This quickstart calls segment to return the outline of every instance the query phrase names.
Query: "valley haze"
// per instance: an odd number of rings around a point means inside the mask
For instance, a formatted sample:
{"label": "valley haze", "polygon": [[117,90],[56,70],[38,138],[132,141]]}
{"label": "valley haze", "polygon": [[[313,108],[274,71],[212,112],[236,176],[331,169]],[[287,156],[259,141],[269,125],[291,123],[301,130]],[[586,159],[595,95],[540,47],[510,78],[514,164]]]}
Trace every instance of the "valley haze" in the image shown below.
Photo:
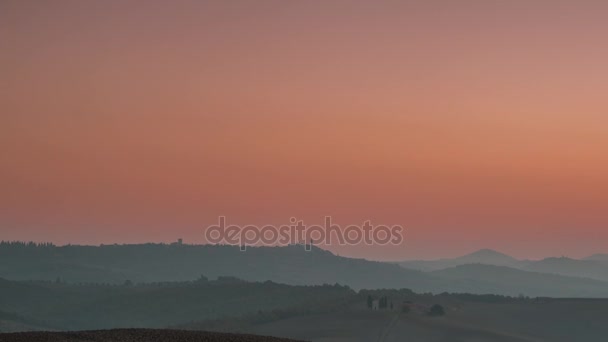
{"label": "valley haze", "polygon": [[[92,338],[120,342],[138,341],[145,336],[154,341],[168,338],[187,339],[185,330],[226,332],[281,337],[299,340],[321,341],[337,338],[353,341],[399,340],[405,333],[417,341],[595,341],[601,341],[608,331],[603,319],[608,313],[608,283],[604,277],[608,262],[604,255],[594,255],[584,259],[550,258],[535,261],[521,260],[487,249],[457,258],[428,261],[383,262],[341,257],[313,245],[307,250],[300,244],[281,247],[253,247],[241,252],[239,246],[171,244],[152,244],[87,246],[0,242],[0,332],[120,329],[77,333],[0,334],[0,341],[34,341],[38,339],[84,341]],[[369,309],[369,302],[384,297],[387,307],[377,311]],[[439,304],[445,317],[429,316],[428,309]],[[248,339],[245,335],[204,335],[200,337]]]}

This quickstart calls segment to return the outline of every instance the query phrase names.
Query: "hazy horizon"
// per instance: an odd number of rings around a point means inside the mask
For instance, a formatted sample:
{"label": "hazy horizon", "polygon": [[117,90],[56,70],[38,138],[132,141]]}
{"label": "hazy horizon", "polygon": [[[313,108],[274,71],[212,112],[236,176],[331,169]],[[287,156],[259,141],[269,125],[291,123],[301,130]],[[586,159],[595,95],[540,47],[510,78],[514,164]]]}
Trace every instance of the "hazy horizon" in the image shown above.
{"label": "hazy horizon", "polygon": [[[515,255],[493,248],[483,248],[471,250],[466,250],[461,253],[441,256],[431,256],[424,258],[416,258],[416,257],[401,259],[381,259],[371,258],[364,256],[346,254],[341,254],[335,251],[335,246],[329,246],[317,243],[314,247],[331,252],[339,256],[350,258],[360,258],[372,261],[389,262],[412,261],[432,261],[446,259],[452,259],[475,254],[479,252],[492,252],[506,255],[517,260],[526,261],[538,261],[549,258],[560,258],[564,257],[579,260],[596,255],[608,255],[608,253],[600,251],[591,253],[578,257],[573,257],[565,255],[547,255],[534,258],[528,258]],[[18,240],[1,240],[7,242],[16,242],[29,243],[31,242],[39,244],[50,243],[57,247],[76,246],[98,247],[102,246],[119,245],[135,245],[158,244],[164,244],[169,245],[176,244],[178,240],[168,241],[145,241],[123,242],[89,243],[66,243],[58,244],[51,241],[38,241],[30,240],[26,241]],[[217,244],[203,242],[200,243],[185,241],[182,238],[182,244],[189,246],[213,246]],[[286,247],[289,245],[256,245],[249,248],[264,247]],[[224,244],[220,246],[231,246]],[[232,246],[236,248],[239,246]]]}
{"label": "hazy horizon", "polygon": [[607,3],[592,1],[400,1],[147,1],[21,1],[0,1],[0,229],[0,239],[82,244],[188,241],[202,244],[204,229],[223,214],[237,225],[283,224],[293,216],[315,224],[330,214],[341,226],[365,221],[405,227],[403,245],[330,247],[341,255],[380,260],[428,259],[458,256],[487,247],[525,260],[561,255],[578,258],[608,251],[608,100]]}

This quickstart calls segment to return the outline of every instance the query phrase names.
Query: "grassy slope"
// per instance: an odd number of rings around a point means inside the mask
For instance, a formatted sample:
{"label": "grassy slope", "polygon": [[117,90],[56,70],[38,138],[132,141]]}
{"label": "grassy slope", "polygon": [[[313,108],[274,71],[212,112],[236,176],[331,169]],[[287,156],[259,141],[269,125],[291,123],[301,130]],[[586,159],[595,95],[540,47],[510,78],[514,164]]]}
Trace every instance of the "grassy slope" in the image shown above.
{"label": "grassy slope", "polygon": [[229,315],[241,315],[256,312],[260,310],[274,310],[305,306],[310,307],[338,305],[354,296],[354,292],[348,288],[340,286],[290,286],[267,282],[263,283],[229,282],[224,281],[176,283],[139,286],[74,286],[50,283],[28,283],[5,281],[0,281],[0,309],[44,322],[50,327],[71,330],[129,327],[162,327],[197,320],[209,319]]}
{"label": "grassy slope", "polygon": [[[573,299],[533,301],[511,301],[492,303],[456,300],[448,298],[440,299],[434,298],[447,308],[447,315],[443,317],[431,317],[409,313],[405,314],[381,312],[359,311],[294,317],[289,319],[265,323],[250,328],[249,332],[317,341],[355,341],[366,342],[371,341],[450,342],[537,342],[541,341],[554,342],[604,342],[608,333],[608,326],[604,323],[608,313],[608,300],[595,300]],[[397,321],[392,323],[392,316],[400,315]]]}

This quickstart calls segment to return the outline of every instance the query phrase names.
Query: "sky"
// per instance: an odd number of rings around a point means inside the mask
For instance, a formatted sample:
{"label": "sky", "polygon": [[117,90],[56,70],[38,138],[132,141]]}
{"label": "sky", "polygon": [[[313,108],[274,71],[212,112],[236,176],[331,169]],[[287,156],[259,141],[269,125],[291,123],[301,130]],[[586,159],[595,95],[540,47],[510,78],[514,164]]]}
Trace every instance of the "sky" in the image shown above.
{"label": "sky", "polygon": [[231,224],[283,224],[293,216],[315,225],[329,214],[338,225],[361,224],[364,220],[405,227],[404,243],[397,246],[328,246],[338,254],[382,260],[453,257],[488,247],[522,258],[561,256],[581,257],[608,251],[608,20],[608,3],[597,1],[446,1],[77,1],[4,1],[0,4],[0,239],[86,244],[184,241],[188,243],[204,243],[204,229],[223,214]]}

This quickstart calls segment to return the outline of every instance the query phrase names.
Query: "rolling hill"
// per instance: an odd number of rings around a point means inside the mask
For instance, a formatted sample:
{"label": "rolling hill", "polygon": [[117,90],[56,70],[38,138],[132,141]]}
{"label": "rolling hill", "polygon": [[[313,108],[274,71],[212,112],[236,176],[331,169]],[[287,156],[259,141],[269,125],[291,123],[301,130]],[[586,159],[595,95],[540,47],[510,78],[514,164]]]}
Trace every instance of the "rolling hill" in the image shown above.
{"label": "rolling hill", "polygon": [[429,275],[419,271],[405,269],[393,264],[337,256],[328,251],[313,247],[312,251],[306,251],[302,245],[279,247],[255,247],[241,252],[237,246],[148,244],[136,245],[85,246],[37,246],[33,245],[15,246],[0,243],[0,277],[13,280],[60,280],[72,283],[98,283],[121,284],[128,280],[135,283],[140,282],[185,281],[196,279],[203,275],[210,278],[222,276],[233,276],[250,281],[270,281],[294,285],[346,284],[354,289],[371,288],[409,288],[419,291],[443,291],[447,285]]}
{"label": "rolling hill", "polygon": [[[484,250],[456,259],[433,261],[431,269],[438,270],[489,261],[500,264],[504,271],[518,276],[506,279],[504,283],[490,285],[485,281],[495,273],[493,268],[476,268],[477,272],[467,274],[467,277],[445,277],[449,272],[426,272],[408,269],[397,264],[342,257],[316,247],[307,252],[302,245],[248,248],[245,252],[234,246],[144,244],[140,245],[68,246],[59,247],[50,245],[0,244],[0,277],[13,280],[40,280],[76,283],[111,284],[187,281],[198,279],[203,275],[212,279],[224,276],[233,276],[248,281],[270,281],[292,285],[344,284],[354,289],[407,288],[417,292],[467,292],[477,294],[493,293],[514,295],[513,290],[519,287],[530,289],[529,295],[577,297],[606,297],[608,284],[589,279],[552,276],[552,281],[540,282],[537,272],[526,272],[529,264],[490,250]],[[594,270],[585,273],[593,275]]]}
{"label": "rolling hill", "polygon": [[424,271],[433,271],[468,264],[485,264],[501,266],[517,267],[521,262],[514,258],[505,254],[489,249],[483,249],[460,257],[439,259],[435,260],[413,260],[400,262],[399,264],[405,268],[414,269]]}
{"label": "rolling hill", "polygon": [[93,331],[65,332],[27,332],[7,334],[0,334],[0,341],[5,342],[40,342],[59,341],[82,342],[98,341],[109,342],[166,342],[194,341],[209,342],[284,342],[295,341],[290,339],[263,336],[240,334],[209,332],[160,329],[113,329],[115,330]]}
{"label": "rolling hill", "polygon": [[267,282],[246,282],[233,278],[222,278],[214,281],[201,280],[194,282],[157,283],[141,285],[81,285],[59,284],[51,282],[20,282],[0,280],[0,311],[7,313],[0,316],[0,321],[5,317],[13,323],[21,323],[29,326],[22,329],[10,329],[10,325],[3,331],[26,330],[38,330],[41,326],[46,330],[73,330],[139,327],[144,328],[165,327],[194,320],[211,319],[229,315],[236,316],[274,310],[295,311],[305,308],[309,310],[328,311],[343,306],[357,295],[351,288],[337,285],[313,286],[292,286]]}
{"label": "rolling hill", "polygon": [[592,255],[583,259],[584,260],[596,261],[601,262],[608,263],[608,254],[596,254]]}
{"label": "rolling hill", "polygon": [[464,292],[479,293],[496,293],[514,296],[523,295],[535,297],[597,297],[608,298],[608,283],[599,280],[542,273],[525,271],[503,266],[499,266],[480,264],[467,264],[431,272],[431,274],[454,282],[459,288],[463,288]]}
{"label": "rolling hill", "polygon": [[569,276],[582,277],[600,280],[608,281],[608,264],[600,261],[586,259],[582,260],[573,259],[564,257],[558,258],[548,258],[537,261],[527,263],[521,267],[521,269],[536,272],[564,275]]}
{"label": "rolling hill", "polygon": [[415,260],[399,262],[399,265],[405,268],[419,270],[427,272],[435,271],[464,265],[479,264],[498,266],[504,266],[525,271],[562,275],[564,276],[588,278],[597,280],[608,281],[608,256],[599,254],[583,259],[575,259],[563,257],[556,258],[552,257],[539,260],[519,260],[505,254],[488,249],[484,249],[464,256],[449,259],[427,260]]}

